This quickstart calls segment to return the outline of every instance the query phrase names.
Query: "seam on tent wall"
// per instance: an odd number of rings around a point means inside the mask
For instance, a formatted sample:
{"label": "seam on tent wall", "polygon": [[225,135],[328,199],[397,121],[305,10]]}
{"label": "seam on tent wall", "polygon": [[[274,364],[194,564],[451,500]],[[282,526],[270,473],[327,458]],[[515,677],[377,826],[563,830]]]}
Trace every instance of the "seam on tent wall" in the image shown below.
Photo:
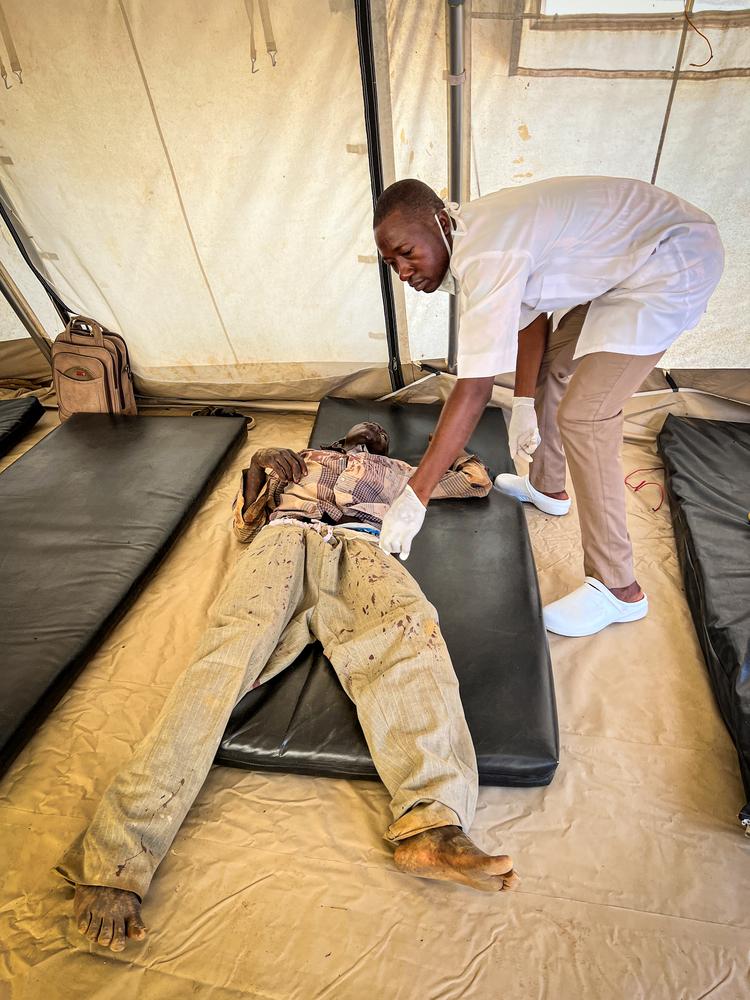
{"label": "seam on tent wall", "polygon": [[189,220],[174,167],[159,120],[154,102],[123,1],[118,0],[118,5],[120,9],[149,104],[154,122],[174,186],[181,212],[193,251],[194,255],[219,322],[235,362],[239,364],[239,359],[230,338],[198,249],[197,244]]}
{"label": "seam on tent wall", "polygon": [[[558,31],[656,31],[681,30],[684,14],[665,15],[661,14],[647,15],[611,14],[569,15],[543,15],[538,1],[534,10],[525,13],[481,11],[472,12],[472,19],[508,21],[512,20],[527,21],[531,30]],[[734,27],[750,26],[750,11],[716,12],[696,12],[690,16],[698,27],[727,30]]]}
{"label": "seam on tent wall", "polygon": [[[548,68],[544,69],[518,66],[515,75],[540,78],[549,77],[582,77],[608,79],[672,79],[674,75],[674,70],[611,70],[584,68]],[[711,71],[681,71],[678,79],[697,81],[750,77],[750,67],[737,67]]]}
{"label": "seam on tent wall", "polygon": [[478,168],[475,139],[473,131],[471,133],[471,161],[473,169],[475,186],[476,185],[477,197],[481,197],[481,188]]}

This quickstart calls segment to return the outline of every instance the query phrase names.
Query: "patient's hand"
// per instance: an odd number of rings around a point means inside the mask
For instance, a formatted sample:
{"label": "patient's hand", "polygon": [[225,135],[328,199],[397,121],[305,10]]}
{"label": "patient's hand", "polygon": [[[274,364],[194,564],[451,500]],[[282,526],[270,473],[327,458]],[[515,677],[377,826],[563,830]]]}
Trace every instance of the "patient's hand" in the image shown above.
{"label": "patient's hand", "polygon": [[263,470],[270,470],[282,483],[297,482],[307,474],[307,467],[301,456],[292,450],[284,448],[270,448],[257,451],[251,459],[251,465]]}

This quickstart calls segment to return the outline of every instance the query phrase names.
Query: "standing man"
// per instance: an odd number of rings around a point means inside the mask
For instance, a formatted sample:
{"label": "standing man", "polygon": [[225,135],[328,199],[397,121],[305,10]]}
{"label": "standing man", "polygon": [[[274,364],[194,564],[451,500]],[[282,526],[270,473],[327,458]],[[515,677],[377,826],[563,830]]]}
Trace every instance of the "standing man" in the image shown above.
{"label": "standing man", "polygon": [[[547,629],[570,637],[592,634],[613,623],[639,620],[647,614],[648,602],[636,579],[627,525],[621,451],[624,402],[637,390],[671,343],[684,331],[696,326],[721,275],[724,254],[716,225],[706,213],[670,193],[635,179],[598,177],[564,177],[501,190],[460,207],[445,203],[424,183],[409,178],[389,186],[377,202],[373,225],[381,257],[415,290],[430,293],[440,288],[460,294],[458,379],[444,407],[432,442],[413,477],[383,519],[380,547],[406,558],[421,526],[432,489],[466,444],[491,396],[495,375],[515,369],[515,392],[509,430],[511,454],[533,461],[529,476],[498,475],[495,487],[554,516],[567,513],[571,503],[565,488],[566,458],[576,494],[584,555],[584,585],[543,609]],[[548,312],[568,310],[554,332],[549,332]]]}

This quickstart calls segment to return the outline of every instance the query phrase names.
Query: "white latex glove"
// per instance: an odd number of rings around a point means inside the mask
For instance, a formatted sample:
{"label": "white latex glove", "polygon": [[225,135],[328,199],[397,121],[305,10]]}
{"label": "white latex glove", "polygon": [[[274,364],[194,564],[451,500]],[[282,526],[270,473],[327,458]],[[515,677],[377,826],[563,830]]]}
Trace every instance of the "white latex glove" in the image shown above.
{"label": "white latex glove", "polygon": [[422,526],[426,512],[425,507],[408,484],[403,491],[395,500],[385,515],[382,522],[379,545],[382,550],[388,553],[399,553],[401,561],[408,559],[412,542]]}
{"label": "white latex glove", "polygon": [[530,462],[534,461],[531,456],[541,442],[533,398],[529,397],[514,397],[511,417],[508,430],[510,453],[514,460],[518,455]]}

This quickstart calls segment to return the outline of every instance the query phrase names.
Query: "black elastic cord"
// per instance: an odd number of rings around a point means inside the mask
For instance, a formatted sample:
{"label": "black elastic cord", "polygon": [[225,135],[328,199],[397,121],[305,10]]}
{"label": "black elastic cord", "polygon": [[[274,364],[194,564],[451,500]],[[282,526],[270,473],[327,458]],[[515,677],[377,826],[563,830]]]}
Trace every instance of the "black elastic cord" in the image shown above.
{"label": "black elastic cord", "polygon": [[14,225],[2,198],[0,196],[0,213],[21,255],[40,283],[49,297],[62,321],[66,326],[74,314],[62,299],[53,287],[32,261],[21,238]]}
{"label": "black elastic cord", "polygon": [[[372,30],[370,0],[355,0],[356,26],[363,94],[368,156],[373,202],[373,208],[384,188],[374,55],[372,41]],[[386,330],[386,338],[389,354],[389,371],[392,390],[402,388],[405,384],[401,367],[394,296],[388,267],[378,255],[379,272]]]}

